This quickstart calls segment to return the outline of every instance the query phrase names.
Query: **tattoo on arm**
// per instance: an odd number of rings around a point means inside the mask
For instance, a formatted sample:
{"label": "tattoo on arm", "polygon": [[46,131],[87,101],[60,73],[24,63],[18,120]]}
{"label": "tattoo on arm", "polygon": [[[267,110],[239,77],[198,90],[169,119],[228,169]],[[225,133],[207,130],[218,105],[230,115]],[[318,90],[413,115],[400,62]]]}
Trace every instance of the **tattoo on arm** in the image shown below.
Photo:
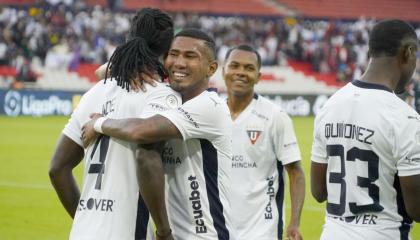
{"label": "tattoo on arm", "polygon": [[102,129],[105,134],[112,137],[124,140],[129,141],[145,144],[168,140],[171,139],[182,138],[181,134],[177,127],[168,119],[160,115],[156,115],[146,119],[135,118],[125,119],[110,119],[106,120],[102,126]]}

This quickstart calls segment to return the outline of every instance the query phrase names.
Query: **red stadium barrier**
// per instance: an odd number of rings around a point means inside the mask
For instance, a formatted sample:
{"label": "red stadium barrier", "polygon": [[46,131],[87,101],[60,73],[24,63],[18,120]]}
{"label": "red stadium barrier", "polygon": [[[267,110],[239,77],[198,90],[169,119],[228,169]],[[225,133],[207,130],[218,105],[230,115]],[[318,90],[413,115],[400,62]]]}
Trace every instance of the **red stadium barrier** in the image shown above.
{"label": "red stadium barrier", "polygon": [[95,75],[95,70],[101,65],[97,64],[85,63],[81,63],[78,67],[76,71],[81,77],[86,77],[91,82],[97,82]]}
{"label": "red stadium barrier", "polygon": [[14,67],[6,66],[0,66],[0,76],[9,76],[16,77],[17,73],[15,68]]}
{"label": "red stadium barrier", "polygon": [[38,1],[34,0],[0,0],[0,5],[23,5],[21,6],[28,5],[32,5],[36,3]]}
{"label": "red stadium barrier", "polygon": [[299,71],[303,73],[307,76],[311,76],[315,78],[316,80],[325,82],[327,85],[332,86],[342,86],[345,84],[343,83],[337,82],[337,78],[335,73],[319,73],[312,70],[312,68],[311,63],[305,62],[301,62],[290,60],[289,59],[288,64],[288,65],[294,69],[295,71]]}
{"label": "red stadium barrier", "polygon": [[395,18],[397,15],[399,19],[410,21],[420,21],[420,1],[416,0],[368,0],[370,1],[362,0],[354,0],[350,1],[346,0],[310,0],[312,1],[304,0],[277,0],[278,2],[296,10],[306,17],[323,18],[346,19],[357,19],[363,16],[369,18],[384,19]]}

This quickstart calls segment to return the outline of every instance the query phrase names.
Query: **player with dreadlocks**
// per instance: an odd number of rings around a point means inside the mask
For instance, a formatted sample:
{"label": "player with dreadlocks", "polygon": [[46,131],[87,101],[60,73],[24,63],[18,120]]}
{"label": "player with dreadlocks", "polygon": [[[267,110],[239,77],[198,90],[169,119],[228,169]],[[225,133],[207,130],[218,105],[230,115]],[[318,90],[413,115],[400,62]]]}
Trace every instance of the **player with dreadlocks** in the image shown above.
{"label": "player with dreadlocks", "polygon": [[[158,74],[162,80],[166,75],[163,65],[159,61],[159,57],[168,51],[173,38],[173,22],[167,14],[157,9],[145,8],[137,12],[133,19],[126,43],[117,48],[106,67],[105,79],[100,81],[84,95],[63,131],[51,161],[50,178],[64,207],[74,219],[69,239],[111,239],[132,240],[153,238],[153,229],[149,223],[149,211],[156,225],[156,235],[159,240],[173,239],[169,225],[164,196],[164,178],[161,157],[157,151],[138,148],[137,144],[119,140],[105,136],[101,136],[84,150],[81,138],[83,124],[89,120],[89,113],[101,111],[103,115],[115,118],[140,117],[148,117],[165,110],[177,107],[182,101],[178,93],[160,82],[146,93],[133,91],[143,77]],[[79,164],[85,154],[84,180],[82,194],[80,194],[71,170]]]}
{"label": "player with dreadlocks", "polygon": [[[142,81],[144,75],[157,73],[161,79],[168,77],[162,63],[158,60],[159,56],[168,51],[170,45],[173,37],[173,25],[172,20],[164,13],[156,9],[148,9],[138,13],[133,19],[132,26],[129,32],[127,42],[122,45],[117,47],[106,66],[105,77],[105,81],[109,75],[117,81],[117,85],[129,90],[129,84],[137,79]],[[152,14],[155,14],[156,20],[147,17]]]}

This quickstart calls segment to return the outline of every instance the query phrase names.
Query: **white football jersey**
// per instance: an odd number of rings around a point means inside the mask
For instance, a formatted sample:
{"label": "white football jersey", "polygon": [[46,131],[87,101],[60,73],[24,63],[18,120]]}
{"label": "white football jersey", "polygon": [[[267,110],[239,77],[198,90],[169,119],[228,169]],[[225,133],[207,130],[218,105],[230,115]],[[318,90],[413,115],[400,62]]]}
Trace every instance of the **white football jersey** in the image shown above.
{"label": "white football jersey", "polygon": [[[128,240],[153,239],[153,230],[149,221],[149,213],[139,193],[139,187],[137,183],[135,153],[137,144],[116,139],[102,135],[86,149],[85,154],[83,187],[79,204],[75,217],[70,235],[70,239],[78,240],[82,239],[121,240]],[[144,117],[145,112],[149,112],[149,116],[161,111],[180,105],[182,101],[179,94],[164,84],[160,84],[156,87],[150,87],[146,93],[130,91],[117,86],[116,81],[108,80],[105,84],[101,81],[86,93],[63,131],[63,133],[82,146],[80,140],[81,126],[89,120],[89,114],[93,112],[99,112],[111,118],[117,119],[135,117]]]}
{"label": "white football jersey", "polygon": [[277,106],[262,96],[256,95],[244,111],[233,121],[233,156],[231,160],[232,176],[232,213],[237,231],[238,239],[252,239],[265,240],[282,239],[284,220],[284,187],[283,166],[301,159],[299,148],[295,135],[292,122],[289,116]]}
{"label": "white football jersey", "polygon": [[[327,189],[328,193],[326,215],[326,222],[323,235],[326,236],[333,231],[331,226],[346,228],[343,232],[352,232],[356,234],[345,234],[339,235],[341,240],[372,239],[408,239],[412,221],[406,214],[399,184],[399,176],[407,176],[420,174],[420,116],[408,105],[400,99],[386,87],[355,80],[345,86],[333,95],[326,103],[315,119],[314,138],[312,149],[312,161],[328,165],[327,170]],[[355,233],[367,228],[365,236]],[[321,239],[333,239],[325,237]]]}
{"label": "white football jersey", "polygon": [[183,139],[172,140],[167,142],[162,156],[166,175],[166,195],[168,212],[175,240],[221,240],[236,239],[231,222],[230,189],[230,163],[232,147],[231,142],[231,131],[232,123],[229,111],[224,101],[213,92],[205,91],[176,109],[166,111],[159,114],[169,119],[178,129],[182,135]]}

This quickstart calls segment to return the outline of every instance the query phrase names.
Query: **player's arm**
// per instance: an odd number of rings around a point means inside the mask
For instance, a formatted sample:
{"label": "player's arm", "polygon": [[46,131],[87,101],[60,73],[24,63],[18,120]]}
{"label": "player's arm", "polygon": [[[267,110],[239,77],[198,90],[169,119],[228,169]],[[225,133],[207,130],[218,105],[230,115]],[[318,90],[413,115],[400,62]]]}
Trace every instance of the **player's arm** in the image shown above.
{"label": "player's arm", "polygon": [[[391,143],[394,147],[394,154],[397,160],[396,164],[400,186],[405,207],[408,214],[414,221],[419,222],[420,220],[420,209],[419,205],[420,193],[420,143],[418,139],[418,135],[420,131],[420,122],[416,119],[410,119],[407,121],[407,115],[401,114],[401,119],[398,123],[398,128],[394,128],[395,133],[392,135],[396,137],[394,140],[391,136],[389,139],[393,139]],[[414,111],[408,116],[414,116],[419,117]]]}
{"label": "player's arm", "polygon": [[[169,120],[167,118],[160,115],[155,115],[149,118],[141,119],[143,118],[113,119],[99,118],[100,115],[95,115],[93,119],[83,126],[82,140],[85,146],[86,146],[95,139],[96,135],[95,129],[106,135],[119,139],[132,142],[136,142],[142,144],[148,144],[177,138],[182,140],[182,135],[176,126]],[[98,128],[98,122],[101,122],[99,127]],[[96,128],[94,128],[95,123],[97,124]]]}
{"label": "player's arm", "polygon": [[300,234],[298,230],[299,228],[301,215],[305,197],[305,178],[303,170],[301,166],[300,161],[297,161],[284,165],[289,177],[290,186],[291,206],[291,215],[290,222],[288,227],[288,231],[293,239],[300,239]]}
{"label": "player's arm", "polygon": [[156,226],[156,234],[163,239],[168,238],[171,234],[171,232],[166,209],[165,196],[165,184],[163,164],[162,162],[161,155],[163,143],[155,143],[157,144],[144,146],[138,149],[136,154],[137,156],[137,175],[140,191],[140,192]]}
{"label": "player's arm", "polygon": [[106,62],[95,70],[95,76],[98,81],[104,79],[106,74],[106,70],[108,65],[108,62]]}
{"label": "player's arm", "polygon": [[324,202],[327,198],[327,187],[326,182],[327,166],[329,165],[325,164],[319,163],[312,161],[311,166],[311,192],[314,198],[320,203]]}
{"label": "player's arm", "polygon": [[314,123],[314,136],[312,145],[311,156],[311,192],[313,197],[320,203],[326,201],[328,196],[327,187],[327,174],[328,160],[327,156],[325,139],[323,136],[323,124],[320,123],[322,113],[318,113],[316,117]]}
{"label": "player's arm", "polygon": [[63,133],[59,139],[54,153],[50,163],[49,174],[51,182],[54,187],[61,202],[71,217],[74,218],[80,196],[80,192],[74,177],[72,173],[73,168],[77,166],[83,158],[84,154],[83,148],[65,135]]}
{"label": "player's arm", "polygon": [[408,214],[414,221],[419,222],[420,222],[420,208],[418,202],[420,198],[420,175],[412,175],[414,176],[409,176],[399,177],[401,189],[402,191],[405,207]]}

